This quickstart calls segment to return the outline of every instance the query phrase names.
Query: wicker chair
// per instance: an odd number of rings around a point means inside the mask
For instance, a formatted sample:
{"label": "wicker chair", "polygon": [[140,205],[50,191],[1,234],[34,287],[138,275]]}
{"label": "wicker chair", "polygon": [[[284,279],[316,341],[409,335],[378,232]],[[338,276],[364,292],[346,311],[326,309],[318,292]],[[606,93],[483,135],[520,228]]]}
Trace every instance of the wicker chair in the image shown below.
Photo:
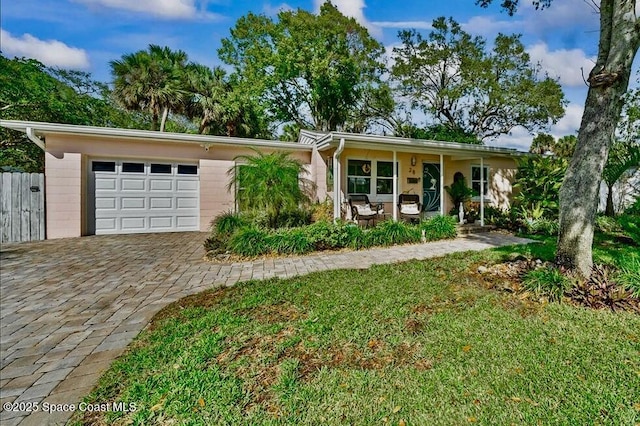
{"label": "wicker chair", "polygon": [[398,207],[401,219],[407,219],[410,221],[420,221],[422,213],[422,205],[420,202],[420,198],[418,194],[400,194],[398,201]]}
{"label": "wicker chair", "polygon": [[357,222],[367,220],[367,227],[372,219],[374,223],[378,216],[384,214],[384,205],[378,202],[376,206],[372,206],[367,195],[365,194],[353,194],[349,196],[349,203],[351,210],[353,219]]}

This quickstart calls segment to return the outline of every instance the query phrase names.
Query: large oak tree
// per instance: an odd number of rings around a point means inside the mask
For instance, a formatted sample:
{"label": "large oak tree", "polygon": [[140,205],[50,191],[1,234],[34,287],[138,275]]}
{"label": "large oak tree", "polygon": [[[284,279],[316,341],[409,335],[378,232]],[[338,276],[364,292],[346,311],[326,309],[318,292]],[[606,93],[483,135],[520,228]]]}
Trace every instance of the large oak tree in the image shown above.
{"label": "large oak tree", "polygon": [[467,34],[455,20],[442,17],[433,20],[433,29],[425,38],[417,31],[401,31],[399,35],[402,45],[394,49],[395,63],[391,72],[399,84],[402,95],[412,99],[414,107],[419,107],[436,122],[464,133],[474,135],[481,140],[508,133],[517,126],[522,126],[532,132],[539,131],[554,123],[564,115],[564,96],[558,83],[548,77],[538,78],[538,71],[517,35],[497,35],[492,50],[487,52],[485,39]]}
{"label": "large oak tree", "polygon": [[245,91],[255,94],[263,101],[276,121],[283,123],[294,123],[298,127],[325,131],[345,128],[347,122],[365,122],[355,112],[362,109],[367,94],[378,87],[384,67],[382,60],[384,47],[370,36],[367,30],[353,19],[343,16],[331,2],[325,2],[317,15],[300,9],[293,11],[281,11],[274,20],[266,16],[250,13],[238,20],[229,37],[223,40],[218,54],[224,62],[234,67],[237,76]]}
{"label": "large oak tree", "polygon": [[[628,88],[633,61],[640,46],[640,23],[636,0],[601,0],[599,5],[600,19],[600,31],[597,60],[587,79],[589,87],[575,151],[568,168],[560,193],[560,224],[556,263],[574,271],[585,277],[590,275],[593,263],[592,252],[594,225],[603,173],[624,102],[624,96]],[[516,10],[519,0],[502,0],[501,5],[512,15]],[[535,7],[549,7],[552,0],[534,0]],[[488,6],[494,0],[476,0],[476,4]],[[584,7],[591,7],[585,2]]]}

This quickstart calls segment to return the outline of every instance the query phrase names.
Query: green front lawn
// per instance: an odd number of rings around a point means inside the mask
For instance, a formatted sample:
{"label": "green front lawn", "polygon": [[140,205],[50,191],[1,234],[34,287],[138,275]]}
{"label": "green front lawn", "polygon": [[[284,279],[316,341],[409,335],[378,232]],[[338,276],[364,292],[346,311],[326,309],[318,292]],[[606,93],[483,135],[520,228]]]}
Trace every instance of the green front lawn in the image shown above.
{"label": "green front lawn", "polygon": [[[464,424],[593,424],[634,425],[640,422],[640,315],[621,312],[595,311],[566,304],[543,304],[493,289],[476,272],[477,266],[498,262],[513,252],[545,257],[552,255],[553,243],[547,239],[544,244],[446,256],[438,259],[371,268],[365,271],[338,271],[318,273],[295,279],[244,283],[233,288],[207,292],[183,300],[164,309],[101,380],[98,388],[85,399],[91,402],[133,402],[139,408],[133,413],[94,413],[73,417],[77,423],[131,424],[353,424],[459,425]],[[614,243],[597,251],[599,259],[612,255],[622,248]]]}

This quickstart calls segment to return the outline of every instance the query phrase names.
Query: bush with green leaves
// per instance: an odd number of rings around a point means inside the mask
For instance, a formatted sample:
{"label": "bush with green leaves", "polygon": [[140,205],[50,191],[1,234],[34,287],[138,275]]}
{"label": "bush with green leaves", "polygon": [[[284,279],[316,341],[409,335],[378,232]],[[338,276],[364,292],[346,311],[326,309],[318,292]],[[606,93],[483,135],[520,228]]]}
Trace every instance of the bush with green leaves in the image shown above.
{"label": "bush with green leaves", "polygon": [[270,232],[266,229],[250,226],[239,229],[231,235],[228,244],[229,251],[240,256],[253,257],[259,256],[267,254],[271,251],[270,242]]}
{"label": "bush with green leaves", "polygon": [[292,228],[290,229],[281,229],[273,233],[268,240],[268,247],[271,252],[279,254],[305,254],[314,251],[315,247],[314,243],[306,231],[302,228]]}
{"label": "bush with green leaves", "polygon": [[619,274],[617,278],[618,283],[630,291],[631,291],[634,297],[640,299],[640,256],[630,256],[623,258],[620,262],[620,267]]}
{"label": "bush with green leaves", "polygon": [[452,201],[453,206],[451,210],[450,209],[450,214],[454,214],[457,215],[459,211],[459,207],[460,203],[465,203],[470,200],[474,193],[473,191],[467,184],[466,178],[460,177],[452,183],[452,185],[444,187],[446,191],[449,195]]}
{"label": "bush with green leaves", "polygon": [[554,267],[546,267],[535,269],[528,272],[523,278],[523,287],[539,296],[545,297],[552,301],[557,301],[561,300],[563,296],[571,287],[571,281],[558,269]]}
{"label": "bush with green leaves", "polygon": [[604,233],[608,233],[617,232],[621,230],[620,226],[614,218],[607,216],[601,215],[597,215],[595,222],[595,227],[596,231]]}
{"label": "bush with green leaves", "polygon": [[550,236],[557,236],[559,229],[559,223],[557,219],[549,219],[543,217],[535,219],[527,220],[523,222],[525,232],[529,234],[541,235]]}
{"label": "bush with green leaves", "polygon": [[513,229],[513,222],[511,214],[509,210],[507,210],[491,206],[486,206],[484,215],[485,219],[485,223],[504,229]]}
{"label": "bush with green leaves", "polygon": [[368,246],[386,246],[400,244],[420,242],[420,229],[416,226],[414,226],[402,221],[397,221],[387,220],[366,231]]}
{"label": "bush with green leaves", "polygon": [[419,227],[421,231],[425,230],[425,237],[427,241],[431,241],[445,239],[451,239],[457,237],[457,223],[455,217],[447,216],[437,215],[422,222]]}
{"label": "bush with green leaves", "polygon": [[212,232],[219,234],[225,234],[230,235],[238,229],[244,227],[248,226],[250,222],[249,218],[245,215],[229,211],[216,217],[212,222]]}
{"label": "bush with green leaves", "polygon": [[514,197],[514,206],[521,215],[523,220],[543,217],[557,220],[559,211],[559,192],[568,164],[567,158],[551,157],[528,156],[518,160],[518,168],[515,179],[514,187],[517,191]]}
{"label": "bush with green leaves", "polygon": [[627,214],[623,214],[617,218],[617,222],[620,226],[621,229],[624,234],[632,239],[637,244],[635,245],[640,245],[640,216],[629,215]]}

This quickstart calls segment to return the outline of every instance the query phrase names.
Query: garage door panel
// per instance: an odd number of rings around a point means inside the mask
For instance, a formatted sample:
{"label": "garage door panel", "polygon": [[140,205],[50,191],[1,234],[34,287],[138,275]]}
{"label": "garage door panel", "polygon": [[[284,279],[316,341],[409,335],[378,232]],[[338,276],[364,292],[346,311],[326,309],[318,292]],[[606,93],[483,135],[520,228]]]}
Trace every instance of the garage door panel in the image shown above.
{"label": "garage door panel", "polygon": [[173,197],[151,197],[150,200],[150,209],[152,210],[169,209],[173,209]]}
{"label": "garage door panel", "polygon": [[104,190],[115,191],[117,187],[117,179],[114,177],[96,177],[95,184],[96,191],[99,190]]}
{"label": "garage door panel", "polygon": [[96,198],[95,205],[97,210],[115,210],[117,205],[116,198],[114,197],[99,197],[101,198]]}
{"label": "garage door panel", "polygon": [[177,203],[176,208],[179,209],[193,209],[197,208],[198,204],[198,200],[195,198],[191,198],[177,197],[176,200]]}
{"label": "garage door panel", "polygon": [[116,231],[117,229],[117,219],[112,217],[110,218],[96,218],[96,227],[97,231],[99,229],[106,232],[111,231]]}
{"label": "garage door panel", "polygon": [[121,181],[121,191],[145,191],[145,178],[134,178],[136,179],[128,178],[122,178]]}
{"label": "garage door panel", "polygon": [[198,217],[192,216],[178,216],[176,225],[178,229],[183,229],[187,228],[190,229],[196,226],[197,226],[198,221]]}
{"label": "garage door panel", "polygon": [[124,231],[143,231],[146,229],[145,218],[144,216],[139,216],[137,217],[125,217],[121,218],[121,229]]}
{"label": "garage door panel", "polygon": [[174,227],[173,220],[174,218],[171,216],[156,216],[150,218],[150,229],[155,230],[171,229]]}
{"label": "garage door panel", "polygon": [[172,164],[169,173],[160,175],[153,172],[150,162],[144,162],[144,169],[140,169],[139,162],[135,173],[123,173],[124,163],[116,160],[115,170],[102,171],[97,168],[92,170],[95,186],[95,234],[139,233],[144,232],[188,231],[199,230],[199,178],[197,174],[180,174],[178,165]]}
{"label": "garage door panel", "polygon": [[126,210],[137,209],[135,210],[145,209],[145,197],[127,197],[121,199],[121,209]]}
{"label": "garage door panel", "polygon": [[150,182],[150,191],[173,191],[174,189],[174,181],[165,179],[162,179],[152,178]]}
{"label": "garage door panel", "polygon": [[182,180],[182,179],[177,181],[177,190],[180,191],[197,191],[198,189],[198,181],[194,180]]}

